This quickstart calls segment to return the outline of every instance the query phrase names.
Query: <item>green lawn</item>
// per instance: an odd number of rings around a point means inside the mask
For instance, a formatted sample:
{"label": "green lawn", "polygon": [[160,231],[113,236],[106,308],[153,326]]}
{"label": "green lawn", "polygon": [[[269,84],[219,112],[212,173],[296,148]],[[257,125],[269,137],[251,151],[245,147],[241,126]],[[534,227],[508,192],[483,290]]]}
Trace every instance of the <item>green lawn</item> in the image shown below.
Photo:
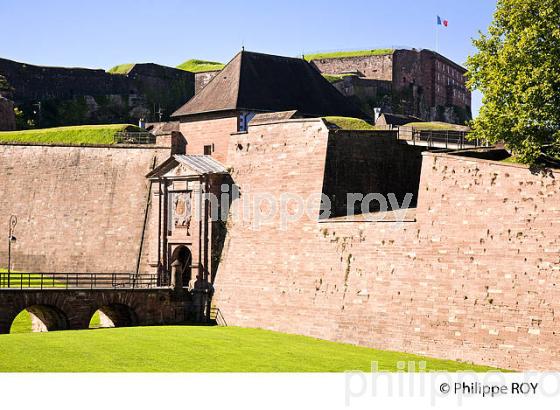
{"label": "green lawn", "polygon": [[407,127],[412,127],[419,130],[434,131],[442,130],[459,131],[464,131],[468,130],[468,127],[461,125],[448,123],[444,122],[433,121],[431,122],[412,122],[405,125]]}
{"label": "green lawn", "polygon": [[373,125],[372,125],[361,119],[349,117],[331,116],[323,117],[323,119],[328,125],[333,126],[340,129],[347,130],[364,130],[369,131],[378,129]]}
{"label": "green lawn", "polygon": [[113,144],[115,133],[125,131],[140,131],[139,127],[129,124],[110,124],[106,125],[90,125],[59,127],[51,128],[0,132],[0,142],[44,143],[54,144],[58,143],[63,144],[81,145],[104,144]]}
{"label": "green lawn", "polygon": [[317,53],[305,55],[304,58],[308,61],[320,59],[351,57],[368,56],[379,55],[392,54],[394,51],[394,49],[386,48],[381,49],[362,50],[352,51],[341,51],[335,52]]}
{"label": "green lawn", "polygon": [[56,332],[0,335],[0,371],[5,372],[339,372],[349,370],[370,371],[372,361],[378,361],[378,369],[385,371],[396,371],[398,361],[426,361],[426,370],[465,371],[486,371],[492,368],[452,361],[435,359],[408,354],[377,350],[270,331],[231,327],[181,326],[119,328]]}
{"label": "green lawn", "polygon": [[115,74],[127,74],[131,71],[135,64],[131,63],[132,64],[123,64],[117,65],[107,70],[108,73]]}
{"label": "green lawn", "polygon": [[214,71],[223,69],[225,65],[221,63],[217,62],[202,60],[194,59],[190,59],[180,64],[176,68],[195,73],[200,72]]}

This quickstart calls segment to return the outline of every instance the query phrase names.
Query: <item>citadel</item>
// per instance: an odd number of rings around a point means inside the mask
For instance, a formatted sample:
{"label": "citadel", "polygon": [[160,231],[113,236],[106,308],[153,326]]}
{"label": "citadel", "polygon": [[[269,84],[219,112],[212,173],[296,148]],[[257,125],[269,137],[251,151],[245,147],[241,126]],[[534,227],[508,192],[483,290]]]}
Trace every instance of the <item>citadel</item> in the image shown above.
{"label": "citadel", "polygon": [[[507,150],[452,137],[449,130],[434,134],[406,133],[406,123],[440,121],[461,125],[471,117],[471,96],[465,85],[465,69],[435,51],[399,49],[344,56],[317,55],[296,58],[241,51],[220,70],[194,73],[151,64],[137,64],[125,74],[110,74],[101,70],[42,68],[0,59],[0,75],[5,79],[0,124],[6,130],[16,128],[13,106],[48,126],[135,120],[141,118],[147,140],[136,139],[132,132],[120,143],[83,145],[0,142],[0,220],[18,215],[17,240],[11,250],[11,270],[41,274],[41,281],[62,281],[66,288],[38,289],[32,287],[0,288],[0,332],[7,333],[17,312],[27,308],[32,314],[35,330],[85,329],[93,311],[101,309],[106,325],[121,326],[213,321],[223,325],[258,327],[360,345],[521,370],[559,370],[560,366],[558,305],[560,272],[560,173],[554,169],[534,169],[507,162]],[[378,124],[364,129],[346,128],[342,117]],[[58,115],[31,116],[37,101]],[[7,267],[7,249],[0,247],[0,267]],[[243,204],[254,197],[248,213]],[[61,112],[66,124],[55,123]],[[70,116],[79,105],[81,116]],[[359,199],[349,205],[349,194]]]}

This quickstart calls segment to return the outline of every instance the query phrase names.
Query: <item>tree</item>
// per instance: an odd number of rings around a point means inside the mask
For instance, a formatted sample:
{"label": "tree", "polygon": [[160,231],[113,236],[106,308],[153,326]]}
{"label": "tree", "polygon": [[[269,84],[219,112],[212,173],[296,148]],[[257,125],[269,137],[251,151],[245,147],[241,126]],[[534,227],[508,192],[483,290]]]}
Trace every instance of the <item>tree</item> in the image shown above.
{"label": "tree", "polygon": [[535,163],[541,155],[558,157],[560,153],[560,0],[498,0],[496,12],[487,34],[480,33],[480,37],[472,42],[479,51],[467,60],[468,74],[468,84],[471,89],[479,89],[483,94],[483,103],[479,115],[472,123],[474,138],[481,138],[493,143],[503,141],[516,157],[523,163]]}

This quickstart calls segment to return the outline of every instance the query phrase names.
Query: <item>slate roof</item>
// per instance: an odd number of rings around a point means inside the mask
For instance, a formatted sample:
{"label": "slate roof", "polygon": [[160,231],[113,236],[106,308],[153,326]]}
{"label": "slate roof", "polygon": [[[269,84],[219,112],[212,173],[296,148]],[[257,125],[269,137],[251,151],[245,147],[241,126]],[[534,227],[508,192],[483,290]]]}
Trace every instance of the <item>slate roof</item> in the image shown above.
{"label": "slate roof", "polygon": [[296,110],[306,116],[327,116],[331,115],[357,117],[361,118],[368,117],[355,104],[340,93],[311,65],[303,59],[278,56],[245,51],[241,51],[197,94],[173,114],[174,118],[204,113],[242,110],[266,112]]}
{"label": "slate roof", "polygon": [[174,157],[178,162],[186,165],[194,171],[200,174],[222,173],[228,173],[227,169],[218,161],[212,157],[207,155],[174,155]]}
{"label": "slate roof", "polygon": [[269,112],[256,114],[249,122],[249,125],[255,125],[272,122],[285,120],[289,119],[298,118],[299,116],[297,110],[289,110],[291,111]]}
{"label": "slate roof", "polygon": [[185,165],[197,174],[201,175],[212,174],[228,174],[227,170],[221,163],[210,156],[206,155],[173,155],[145,176],[148,178],[157,178],[164,175],[179,164],[183,164]]}

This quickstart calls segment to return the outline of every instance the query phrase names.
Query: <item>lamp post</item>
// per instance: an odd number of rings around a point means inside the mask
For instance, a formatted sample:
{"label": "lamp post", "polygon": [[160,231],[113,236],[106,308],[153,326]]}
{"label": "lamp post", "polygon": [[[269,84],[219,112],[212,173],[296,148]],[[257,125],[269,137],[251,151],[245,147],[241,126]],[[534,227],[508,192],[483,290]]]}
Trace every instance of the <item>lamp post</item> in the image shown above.
{"label": "lamp post", "polygon": [[7,286],[9,289],[10,285],[10,281],[11,261],[11,250],[12,242],[16,242],[16,238],[14,235],[14,231],[17,224],[17,216],[13,215],[11,215],[9,220],[9,224],[8,247],[8,253],[7,282]]}

